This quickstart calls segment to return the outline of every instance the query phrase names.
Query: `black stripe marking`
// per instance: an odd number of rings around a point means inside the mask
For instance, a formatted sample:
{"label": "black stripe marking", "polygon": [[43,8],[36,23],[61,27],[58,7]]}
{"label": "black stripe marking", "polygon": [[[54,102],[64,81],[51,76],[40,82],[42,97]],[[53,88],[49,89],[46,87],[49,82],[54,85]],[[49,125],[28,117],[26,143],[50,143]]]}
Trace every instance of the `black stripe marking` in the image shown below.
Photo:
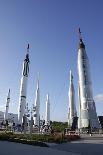
{"label": "black stripe marking", "polygon": [[24,97],[22,98],[26,98],[26,96],[21,96],[21,98]]}

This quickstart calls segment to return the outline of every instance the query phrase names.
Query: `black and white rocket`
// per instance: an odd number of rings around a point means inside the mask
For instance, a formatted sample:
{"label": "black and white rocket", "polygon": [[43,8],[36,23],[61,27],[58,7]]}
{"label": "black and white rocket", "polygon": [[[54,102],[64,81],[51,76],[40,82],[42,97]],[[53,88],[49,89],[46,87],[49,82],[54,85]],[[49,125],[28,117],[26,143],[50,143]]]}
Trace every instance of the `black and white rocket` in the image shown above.
{"label": "black and white rocket", "polygon": [[40,93],[39,84],[39,80],[38,78],[37,84],[36,93],[34,107],[33,105],[34,113],[33,119],[34,121],[34,125],[39,127],[40,123]]}
{"label": "black and white rocket", "polygon": [[10,97],[10,88],[9,90],[6,101],[6,109],[4,115],[4,121],[8,120],[8,113],[9,109]]}
{"label": "black and white rocket", "polygon": [[99,128],[100,126],[99,127],[99,122],[97,116],[95,105],[95,103],[93,99],[92,83],[90,74],[90,70],[89,61],[85,48],[85,46],[82,39],[80,29],[79,30],[79,37],[80,41],[79,41],[78,58],[78,67],[79,83],[79,113],[78,126],[79,130],[81,128],[89,128],[87,127],[95,128]]}
{"label": "black and white rocket", "polygon": [[45,119],[45,125],[51,126],[50,125],[50,105],[49,94],[47,94],[46,99],[46,106]]}
{"label": "black and white rocket", "polygon": [[22,124],[23,120],[23,117],[25,113],[26,108],[26,104],[27,90],[27,86],[29,71],[29,62],[30,64],[29,57],[29,44],[28,44],[26,56],[23,63],[22,77],[21,80],[20,93],[19,104],[18,119],[18,123],[21,124]]}
{"label": "black and white rocket", "polygon": [[71,70],[70,71],[70,80],[69,93],[68,92],[69,98],[69,106],[68,119],[68,126],[71,127],[72,127],[74,119],[77,115],[76,111],[75,98],[75,93],[73,81],[73,76]]}

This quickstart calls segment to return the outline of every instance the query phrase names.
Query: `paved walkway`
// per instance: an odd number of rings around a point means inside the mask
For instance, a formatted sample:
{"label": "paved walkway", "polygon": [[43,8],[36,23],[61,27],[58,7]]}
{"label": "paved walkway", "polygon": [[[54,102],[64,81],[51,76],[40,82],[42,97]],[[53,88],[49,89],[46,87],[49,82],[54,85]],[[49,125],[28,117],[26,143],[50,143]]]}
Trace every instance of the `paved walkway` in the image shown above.
{"label": "paved walkway", "polygon": [[65,143],[58,145],[52,146],[52,148],[59,150],[70,152],[77,153],[83,155],[103,155],[103,136],[102,138],[99,134],[99,136],[95,136],[95,135],[91,137],[87,135],[84,136],[83,135],[81,140],[80,140],[69,143]]}
{"label": "paved walkway", "polygon": [[81,140],[60,144],[52,144],[51,143],[50,148],[44,147],[40,147],[23,144],[10,142],[3,141],[0,141],[0,155],[32,155],[64,155],[103,155],[103,136],[99,135],[94,135],[91,137],[87,135],[83,135]]}
{"label": "paved walkway", "polygon": [[2,141],[0,141],[0,155],[78,155],[74,153],[70,153],[65,151],[60,150],[60,151],[55,149],[44,147],[40,147],[23,144],[10,142]]}

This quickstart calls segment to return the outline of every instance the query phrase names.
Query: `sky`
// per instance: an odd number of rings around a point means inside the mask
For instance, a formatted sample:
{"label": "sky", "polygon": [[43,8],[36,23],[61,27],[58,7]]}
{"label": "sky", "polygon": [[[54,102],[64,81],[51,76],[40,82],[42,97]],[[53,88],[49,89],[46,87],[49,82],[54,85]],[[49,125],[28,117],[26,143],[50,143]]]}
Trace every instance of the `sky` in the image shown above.
{"label": "sky", "polygon": [[35,93],[38,74],[39,71],[40,77],[40,110],[41,118],[44,118],[45,110],[46,95],[48,92],[50,96],[51,116],[51,120],[62,121],[67,121],[68,106],[69,102],[68,100],[69,78],[69,71],[71,68],[74,78],[74,82],[76,98],[76,106],[78,112],[78,97],[77,93],[78,85],[77,59],[78,49],[78,27],[82,28],[81,29],[82,35],[86,48],[87,54],[89,58],[90,64],[91,75],[93,87],[93,92],[94,98],[96,102],[97,114],[99,115],[103,115],[103,72],[102,70],[103,64],[103,1],[102,0],[77,0],[26,0],[0,0],[0,111],[5,111],[5,107],[7,94],[10,87],[11,91],[11,100],[10,105],[9,112],[18,113],[20,83],[22,71],[22,64],[25,57],[27,44],[30,43],[30,72],[28,80],[27,101],[30,108],[34,102],[35,98]]}

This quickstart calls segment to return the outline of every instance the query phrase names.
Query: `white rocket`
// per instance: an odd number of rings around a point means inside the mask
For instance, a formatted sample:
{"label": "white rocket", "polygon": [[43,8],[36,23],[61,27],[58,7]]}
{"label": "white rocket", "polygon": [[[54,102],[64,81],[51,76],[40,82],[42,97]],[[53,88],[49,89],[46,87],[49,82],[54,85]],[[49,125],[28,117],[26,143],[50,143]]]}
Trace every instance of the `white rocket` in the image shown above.
{"label": "white rocket", "polygon": [[23,120],[23,115],[24,117],[26,106],[26,102],[27,90],[27,86],[29,71],[29,62],[30,64],[29,57],[29,45],[28,43],[26,58],[24,59],[23,66],[22,75],[21,82],[20,93],[19,104],[18,119],[18,123],[21,124],[22,124]]}
{"label": "white rocket", "polygon": [[33,117],[34,121],[34,125],[39,127],[40,121],[40,92],[39,85],[39,81],[38,79],[37,84],[36,94],[34,106],[33,108],[34,110],[34,119]]}
{"label": "white rocket", "polygon": [[71,70],[70,71],[70,81],[69,94],[68,93],[69,97],[69,107],[68,120],[68,126],[72,127],[73,121],[75,116],[76,117],[77,116],[75,102],[75,92],[73,82],[73,76]]}
{"label": "white rocket", "polygon": [[79,83],[79,103],[80,101],[79,109],[79,113],[78,128],[89,128],[87,127],[95,128],[99,128],[100,126],[99,127],[99,122],[97,116],[95,105],[95,103],[93,99],[92,86],[92,84],[90,74],[89,60],[85,49],[85,46],[82,39],[80,29],[79,30],[80,40],[79,44],[78,55],[78,67]]}
{"label": "white rocket", "polygon": [[7,96],[6,105],[6,109],[4,115],[4,121],[8,120],[8,113],[10,100],[10,88]]}
{"label": "white rocket", "polygon": [[45,125],[51,126],[50,125],[50,105],[49,94],[47,94],[46,99],[46,107],[45,120]]}

